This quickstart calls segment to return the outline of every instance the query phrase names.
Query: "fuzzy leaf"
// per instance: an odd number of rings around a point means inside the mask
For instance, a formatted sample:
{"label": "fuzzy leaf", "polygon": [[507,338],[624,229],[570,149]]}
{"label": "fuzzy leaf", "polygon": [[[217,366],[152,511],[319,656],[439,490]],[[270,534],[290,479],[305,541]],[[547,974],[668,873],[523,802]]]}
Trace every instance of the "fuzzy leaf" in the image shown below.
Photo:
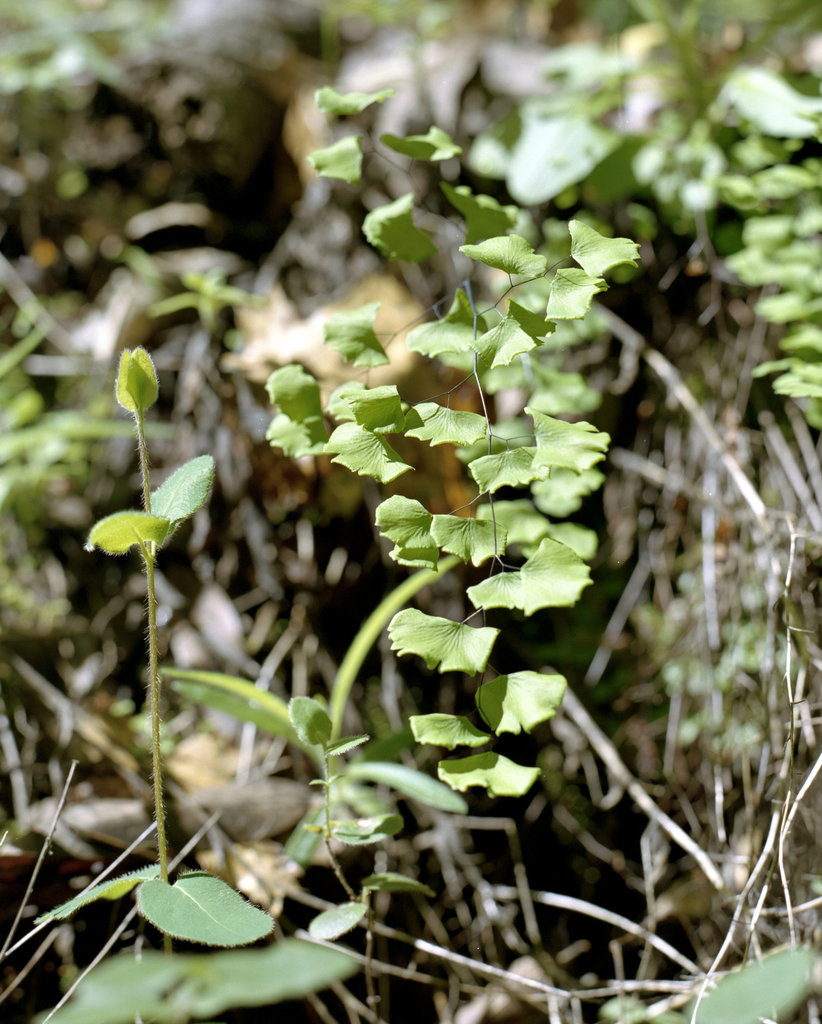
{"label": "fuzzy leaf", "polygon": [[433,402],[424,402],[413,407],[406,415],[406,436],[428,441],[433,446],[445,443],[450,443],[460,446],[472,445],[486,436],[487,424],[484,416],[473,412],[450,409]]}
{"label": "fuzzy leaf", "polygon": [[566,546],[546,537],[541,541],[537,550],[518,570],[499,573],[468,589],[467,594],[475,608],[487,609],[496,607],[517,608],[530,616],[538,609],[548,607],[570,607],[576,603],[583,589],[591,583],[589,568],[576,553]]}
{"label": "fuzzy leaf", "polygon": [[532,671],[522,671],[497,677],[480,687],[475,696],[476,705],[483,718],[495,734],[529,732],[537,725],[553,717],[563,698],[567,684],[566,678],[557,674],[543,674]]}
{"label": "fuzzy leaf", "polygon": [[394,542],[395,546],[390,553],[391,557],[400,564],[435,568],[439,559],[439,549],[431,534],[432,516],[419,501],[396,495],[385,500],[377,507],[375,519],[377,525],[384,535]]}
{"label": "fuzzy leaf", "polygon": [[157,1024],[178,1024],[190,1020],[214,1020],[227,1009],[249,1006],[270,1006],[274,1003],[301,998],[355,973],[358,964],[347,954],[312,943],[287,938],[269,946],[250,950],[231,950],[205,954],[175,953],[173,957],[154,950],[144,951],[138,961],[132,953],[122,953],[110,958],[94,969],[69,1002],[51,1017],[53,1024],[132,1024],[137,1018]]}
{"label": "fuzzy leaf", "polygon": [[475,314],[468,296],[463,289],[458,289],[449,312],[439,320],[421,324],[408,333],[407,344],[409,349],[430,357],[447,355],[453,353],[459,354],[470,353],[474,342],[475,331],[485,331],[485,322],[482,317]]}
{"label": "fuzzy leaf", "polygon": [[578,473],[590,469],[604,458],[611,440],[607,433],[599,432],[590,424],[586,422],[571,423],[550,417],[527,406],[525,411],[534,419],[537,448],[534,460],[535,466],[568,469]]}
{"label": "fuzzy leaf", "polygon": [[350,752],[368,741],[371,737],[367,734],[360,734],[355,736],[346,737],[335,742],[327,745],[326,752],[329,757],[342,755]]}
{"label": "fuzzy leaf", "polygon": [[688,1008],[686,1016],[697,1024],[751,1024],[755,1022],[793,1019],[793,1013],[806,998],[813,985],[814,966],[818,963],[816,950],[805,946],[779,950],[726,975],[704,995],[693,1019]]}
{"label": "fuzzy leaf", "polygon": [[404,609],[396,614],[390,622],[388,629],[393,649],[401,655],[416,654],[424,659],[429,669],[437,668],[440,673],[453,670],[474,674],[484,670],[499,630],[491,627],[476,628],[440,617],[428,615],[416,609]]}
{"label": "fuzzy leaf", "polygon": [[536,253],[531,245],[520,235],[495,236],[477,245],[462,245],[459,250],[470,258],[513,276],[522,276],[533,278],[542,276],[547,268],[547,258]]}
{"label": "fuzzy leaf", "polygon": [[462,215],[466,223],[466,244],[473,243],[481,239],[501,235],[515,225],[517,218],[517,207],[512,205],[503,206],[490,196],[482,194],[474,194],[468,186],[454,186],[442,181],[440,187],[448,200]]}
{"label": "fuzzy leaf", "polygon": [[394,872],[383,872],[370,875],[363,879],[361,885],[363,891],[409,892],[432,898],[436,895],[433,889],[415,879],[410,878]]}
{"label": "fuzzy leaf", "polygon": [[494,752],[484,752],[457,759],[441,761],[438,766],[438,776],[453,789],[463,792],[474,786],[485,788],[494,797],[524,795],[538,779],[540,771],[536,768],[526,768]]}
{"label": "fuzzy leaf", "polygon": [[370,476],[383,483],[389,482],[412,468],[402,460],[398,453],[392,448],[383,437],[365,429],[354,423],[343,423],[335,429],[324,448],[325,453],[336,455],[331,461],[344,465],[357,474]]}
{"label": "fuzzy leaf", "polygon": [[467,813],[468,808],[465,802],[446,786],[414,768],[393,762],[383,762],[364,760],[358,760],[349,765],[346,771],[346,779],[356,781],[367,781],[388,786],[407,797],[414,799],[428,806],[451,813]]}
{"label": "fuzzy leaf", "polygon": [[342,116],[355,114],[359,113],[373,103],[380,103],[396,94],[396,89],[388,88],[372,93],[356,92],[342,94],[329,86],[324,86],[316,90],[314,96],[316,104],[319,110],[325,113]]}
{"label": "fuzzy leaf", "polygon": [[482,746],[489,742],[490,736],[473,725],[467,717],[443,713],[411,716],[409,722],[416,742],[438,745],[453,750],[456,746],[465,745],[473,747]]}
{"label": "fuzzy leaf", "polygon": [[141,914],[164,933],[173,937],[212,946],[237,946],[251,943],[267,935],[273,930],[274,922],[270,916],[250,904],[235,890],[219,879],[203,872],[184,873],[172,886],[159,879],[148,880],[140,887],[138,903]]}
{"label": "fuzzy leaf", "polygon": [[343,138],[328,146],[312,151],[307,157],[319,176],[341,180],[353,185],[359,184],[361,180],[362,158],[361,141],[359,136],[354,135]]}
{"label": "fuzzy leaf", "polygon": [[409,157],[426,161],[445,160],[460,154],[462,150],[460,146],[455,143],[446,132],[436,126],[432,126],[425,135],[412,135],[401,137],[386,133],[381,136],[381,142],[396,152]]}
{"label": "fuzzy leaf", "polygon": [[100,883],[84,893],[74,897],[40,916],[36,920],[37,924],[47,921],[67,919],[81,907],[101,899],[112,901],[121,898],[142,882],[159,875],[159,867],[155,865],[150,865]]}
{"label": "fuzzy leaf", "polygon": [[583,319],[589,309],[594,295],[606,289],[604,279],[591,277],[583,270],[575,268],[557,270],[551,285],[551,290],[546,312],[546,318],[554,320]]}
{"label": "fuzzy leaf", "polygon": [[390,259],[399,259],[414,262],[421,262],[437,252],[437,248],[428,236],[414,225],[412,220],[413,194],[409,193],[390,203],[382,206],[370,212],[365,218],[363,224],[363,231],[368,242]]}
{"label": "fuzzy leaf", "polygon": [[396,385],[385,385],[371,388],[357,388],[350,391],[343,389],[339,395],[349,406],[358,425],[377,434],[403,432],[405,425],[405,417]]}
{"label": "fuzzy leaf", "polygon": [[202,506],[206,500],[212,482],[214,471],[214,459],[209,455],[203,455],[190,460],[174,472],[151,496],[152,514],[161,516],[170,520],[173,528],[181,521],[190,516]]}
{"label": "fuzzy leaf", "polygon": [[132,546],[152,542],[161,545],[171,531],[172,525],[169,519],[139,511],[125,511],[115,513],[97,522],[90,531],[85,547],[88,552],[98,547],[110,554],[121,554],[127,552]]}
{"label": "fuzzy leaf", "polygon": [[553,469],[548,479],[543,479],[533,484],[532,495],[537,508],[545,514],[560,517],[566,516],[580,508],[584,497],[596,490],[601,486],[605,478],[599,470],[591,469],[578,474],[569,470]]}
{"label": "fuzzy leaf", "polygon": [[308,928],[308,932],[314,939],[332,941],[353,930],[366,914],[367,908],[365,904],[360,902],[348,902],[321,912],[311,921]]}
{"label": "fuzzy leaf", "polygon": [[403,821],[401,816],[397,814],[384,814],[371,817],[339,821],[332,824],[332,833],[335,838],[347,845],[364,845],[376,843],[392,836],[402,828]]}
{"label": "fuzzy leaf", "polygon": [[476,458],[469,464],[469,471],[482,493],[486,492],[493,493],[500,488],[506,486],[520,487],[548,475],[550,467],[537,465],[535,461],[536,448],[532,447],[514,447],[497,454]]}
{"label": "fuzzy leaf", "polygon": [[387,364],[389,360],[373,329],[374,321],[380,302],[372,302],[353,310],[341,311],[329,317],[323,325],[323,337],[324,343],[340,353],[347,362],[351,362],[355,366],[364,366],[373,367]]}
{"label": "fuzzy leaf", "polygon": [[638,245],[627,238],[607,238],[583,222],[573,219],[568,223],[572,242],[571,255],[587,274],[594,278],[600,277],[607,271],[622,264],[638,265],[639,256]]}
{"label": "fuzzy leaf", "polygon": [[288,710],[290,721],[299,739],[305,744],[325,747],[331,737],[332,727],[330,718],[324,707],[314,698],[302,696],[296,696],[289,701]]}
{"label": "fuzzy leaf", "polygon": [[116,381],[115,392],[118,403],[126,410],[140,415],[156,402],[158,394],[158,381],[153,362],[145,349],[139,347],[133,350],[126,349],[122,352]]}
{"label": "fuzzy leaf", "polygon": [[495,532],[493,523],[487,521],[451,515],[434,515],[431,527],[431,534],[438,547],[445,551],[455,555],[465,562],[471,561],[473,565],[478,566],[491,557],[504,551],[506,543],[506,533],[504,528],[498,525]]}

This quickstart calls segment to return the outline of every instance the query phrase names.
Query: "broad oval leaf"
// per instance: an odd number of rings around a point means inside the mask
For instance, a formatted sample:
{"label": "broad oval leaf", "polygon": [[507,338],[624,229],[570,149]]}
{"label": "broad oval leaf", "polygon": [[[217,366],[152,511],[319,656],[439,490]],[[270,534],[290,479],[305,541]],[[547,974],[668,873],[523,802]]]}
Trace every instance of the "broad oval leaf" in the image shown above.
{"label": "broad oval leaf", "polygon": [[356,927],[366,914],[367,910],[365,903],[359,902],[348,902],[321,912],[309,923],[308,932],[314,939],[332,941],[351,931]]}
{"label": "broad oval leaf", "polygon": [[589,567],[572,549],[546,536],[540,543],[536,551],[519,570],[501,572],[467,589],[467,595],[475,607],[487,609],[496,607],[517,608],[529,616],[542,607],[570,607],[576,603],[583,589],[591,583]]}
{"label": "broad oval leaf", "polygon": [[503,553],[506,545],[506,532],[504,527],[495,522],[452,515],[434,515],[431,527],[431,534],[435,542],[442,550],[454,554],[465,562],[470,561],[474,566],[478,566],[490,558]]}
{"label": "broad oval leaf", "polygon": [[380,141],[396,152],[409,157],[428,161],[445,160],[460,154],[463,150],[450,137],[447,133],[437,126],[432,126],[425,135],[418,134],[401,137],[386,133],[382,135]]}
{"label": "broad oval leaf", "polygon": [[388,498],[377,507],[375,517],[376,524],[384,535],[396,544],[390,554],[397,563],[413,566],[425,566],[435,568],[439,559],[439,549],[431,534],[432,515],[418,500],[396,495]]}
{"label": "broad oval leaf", "polygon": [[537,449],[534,459],[535,465],[567,469],[580,473],[591,468],[604,458],[611,440],[607,433],[597,431],[593,425],[584,421],[571,423],[548,416],[530,407],[526,407],[526,411],[534,420]]}
{"label": "broad oval leaf", "polygon": [[432,402],[423,402],[411,408],[406,415],[405,432],[406,436],[427,441],[433,446],[450,443],[460,446],[469,446],[484,438],[487,432],[487,422],[484,416],[468,411],[455,410]]}
{"label": "broad oval leaf", "polygon": [[495,752],[485,752],[453,760],[441,761],[438,766],[438,776],[453,789],[463,792],[474,786],[485,788],[491,796],[520,796],[525,794],[539,778],[539,769],[522,766]]}
{"label": "broad oval leaf", "polygon": [[318,109],[325,113],[343,116],[359,113],[373,103],[380,103],[396,94],[396,89],[389,88],[370,93],[360,92],[341,93],[329,86],[324,86],[315,91],[314,98]]}
{"label": "broad oval leaf", "polygon": [[155,367],[147,351],[141,347],[132,350],[124,349],[121,355],[115,390],[117,401],[126,410],[141,416],[143,412],[156,402],[158,394],[158,382]]}
{"label": "broad oval leaf", "polygon": [[36,923],[54,920],[63,920],[70,917],[80,908],[98,900],[103,899],[111,901],[122,897],[142,882],[159,876],[159,867],[155,865],[150,865],[126,874],[104,881],[47,912],[41,915],[36,919]]}
{"label": "broad oval leaf", "polygon": [[152,513],[169,519],[173,528],[181,521],[190,516],[202,506],[206,500],[214,476],[214,459],[209,455],[203,455],[190,460],[174,472],[151,496]]}
{"label": "broad oval leaf", "polygon": [[415,799],[433,808],[453,813],[466,813],[468,808],[464,800],[456,795],[446,786],[414,768],[393,762],[384,762],[361,760],[349,765],[345,775],[347,779],[372,782],[386,785],[408,797]]}
{"label": "broad oval leaf", "polygon": [[466,226],[465,242],[469,244],[485,238],[501,235],[515,225],[518,213],[517,207],[513,205],[502,206],[493,197],[482,194],[474,194],[468,186],[453,186],[446,182],[441,182],[440,187],[448,200],[460,213],[465,220]]}
{"label": "broad oval leaf", "polygon": [[206,954],[175,953],[173,957],[154,950],[144,951],[139,961],[130,952],[114,956],[97,967],[77,990],[70,1001],[50,1018],[56,1024],[132,1024],[137,1017],[159,1024],[174,1024],[191,1019],[212,1020],[229,1008],[266,1005],[301,998],[356,973],[359,965],[343,951],[289,938],[264,948],[248,950],[230,950]]}
{"label": "broad oval leaf", "polygon": [[363,231],[368,242],[390,259],[399,259],[415,262],[420,262],[436,253],[437,249],[431,239],[414,225],[412,220],[413,194],[409,193],[372,211],[364,218]]}
{"label": "broad oval leaf", "polygon": [[403,822],[402,817],[397,814],[383,814],[359,819],[350,819],[334,822],[331,827],[332,835],[337,839],[347,845],[366,845],[376,843],[391,837],[402,828]]}
{"label": "broad oval leaf", "polygon": [[627,238],[607,238],[583,222],[573,219],[568,223],[572,242],[571,255],[587,274],[595,278],[601,277],[605,272],[616,266],[627,264],[637,266],[639,258],[638,245]]}
{"label": "broad oval leaf", "polygon": [[157,879],[148,880],[140,886],[138,902],[140,913],[164,933],[173,937],[212,946],[237,946],[249,944],[267,935],[273,930],[274,920],[267,914],[250,904],[235,890],[220,879],[202,872],[191,872],[183,875],[172,885]]}
{"label": "broad oval leaf", "polygon": [[172,525],[168,518],[139,511],[126,511],[115,513],[97,522],[90,532],[85,548],[88,552],[98,547],[110,554],[123,554],[135,545],[141,546],[146,543],[162,544],[171,531]]}
{"label": "broad oval leaf", "polygon": [[467,717],[443,713],[431,713],[433,714],[411,716],[409,722],[413,735],[417,742],[443,746],[451,750],[460,745],[475,747],[482,746],[489,742],[490,736],[472,724]]}
{"label": "broad oval leaf", "polygon": [[807,946],[777,951],[726,975],[704,995],[693,1018],[696,1024],[754,1024],[759,1021],[787,1019],[806,997],[813,984],[812,977],[818,954]]}
{"label": "broad oval leaf", "polygon": [[551,284],[551,290],[546,311],[546,318],[555,320],[582,319],[590,309],[593,296],[606,289],[606,282],[601,278],[594,278],[581,269],[576,268],[558,269]]}
{"label": "broad oval leaf", "polygon": [[822,99],[818,96],[809,96],[794,89],[784,78],[774,71],[763,67],[742,66],[731,74],[722,90],[721,97],[765,135],[780,138],[811,138],[818,129],[818,119],[822,111]]}
{"label": "broad oval leaf", "polygon": [[462,245],[460,251],[470,258],[511,275],[535,278],[542,276],[547,268],[547,257],[535,253],[534,248],[520,235],[505,235],[491,238],[477,245]]}
{"label": "broad oval leaf", "polygon": [[363,879],[361,885],[363,891],[410,892],[432,898],[436,895],[433,889],[415,879],[393,872],[384,872],[370,875]]}
{"label": "broad oval leaf", "polygon": [[478,688],[475,697],[477,708],[488,725],[498,734],[507,732],[517,734],[522,730],[529,732],[537,725],[553,717],[563,698],[567,685],[566,679],[558,674],[544,674],[532,671],[521,671],[497,677]]}
{"label": "broad oval leaf", "polygon": [[388,629],[393,649],[401,655],[416,654],[424,659],[429,669],[437,668],[439,672],[458,671],[475,674],[484,670],[499,630],[491,627],[473,627],[444,618],[428,615],[416,609],[404,609],[396,614],[390,622]]}
{"label": "broad oval leaf", "polygon": [[361,180],[362,157],[361,142],[359,136],[353,135],[345,137],[330,145],[313,151],[307,157],[319,176],[341,180],[356,186]]}
{"label": "broad oval leaf", "polygon": [[345,360],[356,366],[374,367],[387,364],[389,360],[374,330],[374,321],[381,302],[371,302],[352,310],[344,310],[330,316],[323,325],[323,343],[341,354]]}
{"label": "broad oval leaf", "polygon": [[302,696],[292,697],[289,702],[288,707],[289,718],[294,729],[301,741],[307,744],[325,747],[331,736],[332,726],[330,718],[324,707],[314,698]]}
{"label": "broad oval leaf", "polygon": [[388,443],[383,436],[367,430],[352,422],[347,422],[339,425],[333,432],[325,446],[324,451],[335,456],[331,461],[344,465],[357,474],[370,476],[385,484],[411,469]]}

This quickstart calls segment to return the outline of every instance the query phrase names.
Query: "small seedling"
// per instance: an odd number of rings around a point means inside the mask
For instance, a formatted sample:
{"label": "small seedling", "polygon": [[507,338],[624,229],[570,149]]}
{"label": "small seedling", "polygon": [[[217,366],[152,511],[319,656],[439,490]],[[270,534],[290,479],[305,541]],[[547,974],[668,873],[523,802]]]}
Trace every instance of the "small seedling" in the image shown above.
{"label": "small seedling", "polygon": [[269,915],[249,904],[239,893],[222,881],[201,871],[184,873],[172,884],[169,878],[168,855],[163,798],[163,769],[160,740],[161,720],[155,584],[155,565],[157,552],[183,521],[193,515],[206,501],[212,482],[215,463],[210,455],[199,456],[184,464],[153,492],[150,485],[149,466],[143,415],[158,399],[158,380],[152,360],[143,348],[122,352],[115,392],[118,403],[134,417],[142,481],[142,510],[119,511],[95,523],[85,544],[88,551],[99,549],[111,555],[125,554],[135,547],[142,560],[146,579],[148,619],[147,639],[148,659],[147,687],[150,707],[153,788],[158,851],[158,865],[109,880],[41,916],[40,921],[65,919],[85,904],[101,899],[114,900],[135,889],[139,912],[164,934],[164,947],[170,952],[172,937],[224,948],[249,944],[271,933],[274,922]]}

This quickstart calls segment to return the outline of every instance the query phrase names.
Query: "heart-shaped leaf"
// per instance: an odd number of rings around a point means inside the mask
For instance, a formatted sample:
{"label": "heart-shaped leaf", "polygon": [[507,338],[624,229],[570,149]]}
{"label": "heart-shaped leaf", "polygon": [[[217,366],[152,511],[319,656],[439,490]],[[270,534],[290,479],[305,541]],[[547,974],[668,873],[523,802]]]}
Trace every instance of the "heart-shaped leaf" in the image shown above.
{"label": "heart-shaped leaf", "polygon": [[138,905],[141,914],[160,930],[173,937],[207,945],[228,947],[246,945],[266,936],[273,930],[274,922],[270,916],[249,903],[235,890],[219,879],[203,872],[193,872],[182,875],[172,886],[158,878],[144,882],[139,889]]}

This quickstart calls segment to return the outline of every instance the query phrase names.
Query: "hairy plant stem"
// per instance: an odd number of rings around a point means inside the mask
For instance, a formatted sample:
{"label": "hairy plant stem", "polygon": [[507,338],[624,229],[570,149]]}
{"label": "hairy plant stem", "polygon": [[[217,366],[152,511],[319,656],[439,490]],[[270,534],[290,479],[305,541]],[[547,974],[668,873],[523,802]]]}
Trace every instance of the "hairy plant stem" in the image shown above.
{"label": "hairy plant stem", "polygon": [[356,894],[346,879],[331,843],[332,833],[331,829],[330,798],[329,761],[326,756],[324,766],[325,779],[323,780],[324,796],[324,807],[325,819],[323,831],[323,836],[331,865],[338,880],[345,891],[348,898],[351,902],[357,902]]}
{"label": "hairy plant stem", "polygon": [[[152,775],[157,836],[158,860],[162,882],[169,883],[168,856],[163,798],[163,782],[161,749],[160,682],[158,667],[156,601],[155,578],[155,546],[153,542],[144,543],[142,551],[146,577],[148,621],[148,688],[151,722]],[[139,455],[143,485],[143,505],[146,512],[151,513],[151,499],[147,449],[142,412],[137,411],[135,415]],[[164,933],[163,938],[164,951],[171,953],[171,937]]]}

